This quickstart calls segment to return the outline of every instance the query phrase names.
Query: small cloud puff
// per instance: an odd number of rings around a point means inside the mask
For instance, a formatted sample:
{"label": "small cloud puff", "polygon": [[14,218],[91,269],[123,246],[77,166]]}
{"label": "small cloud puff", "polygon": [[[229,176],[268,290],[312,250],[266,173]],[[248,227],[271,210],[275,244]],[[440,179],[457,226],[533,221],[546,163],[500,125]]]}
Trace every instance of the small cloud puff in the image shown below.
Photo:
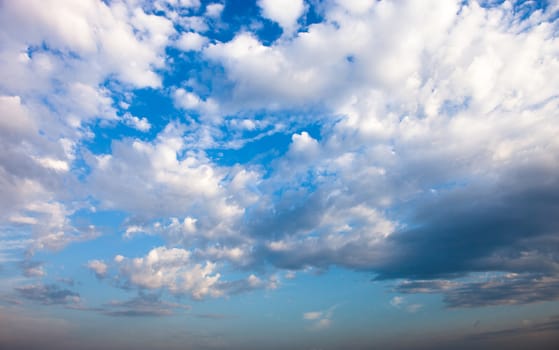
{"label": "small cloud puff", "polygon": [[337,306],[337,305],[323,311],[315,311],[307,312],[303,314],[303,319],[311,322],[310,329],[315,330],[323,330],[329,328],[332,324],[332,319],[333,313]]}
{"label": "small cloud puff", "polygon": [[142,132],[147,132],[151,129],[151,125],[146,117],[138,117],[134,116],[129,113],[125,113],[123,120],[126,125],[135,129]]}
{"label": "small cloud puff", "polygon": [[92,260],[88,262],[87,267],[89,269],[94,272],[96,276],[98,279],[102,279],[106,276],[108,268],[107,264],[100,260]]}

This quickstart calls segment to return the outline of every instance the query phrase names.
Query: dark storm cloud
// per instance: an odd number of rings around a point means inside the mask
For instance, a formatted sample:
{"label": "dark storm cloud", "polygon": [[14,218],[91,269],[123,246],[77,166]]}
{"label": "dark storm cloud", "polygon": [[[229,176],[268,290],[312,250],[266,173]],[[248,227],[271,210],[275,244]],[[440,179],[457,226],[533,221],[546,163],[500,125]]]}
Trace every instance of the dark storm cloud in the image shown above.
{"label": "dark storm cloud", "polygon": [[[498,180],[457,184],[426,192],[415,200],[401,205],[396,221],[407,223],[385,239],[371,244],[366,228],[355,226],[349,236],[332,234],[312,235],[297,233],[284,236],[272,234],[272,239],[281,237],[283,246],[278,249],[264,245],[255,250],[256,261],[265,260],[280,268],[301,269],[307,266],[326,268],[332,265],[374,272],[376,280],[407,279],[409,284],[396,288],[405,293],[444,293],[448,307],[496,305],[508,302],[518,304],[557,299],[557,293],[553,293],[559,274],[559,178],[554,170],[543,162],[528,161],[500,171]],[[458,278],[485,272],[517,273],[516,278],[503,280],[494,285],[484,285],[480,282],[472,283],[454,282]],[[306,216],[309,211],[320,212],[337,203],[326,203],[325,197],[318,192],[300,205]],[[289,210],[278,210],[275,215],[288,221],[298,223],[298,214],[288,215]],[[282,232],[289,232],[289,224],[279,225]],[[530,283],[537,291],[529,293]],[[297,207],[291,207],[290,211],[297,211]],[[272,220],[274,228],[277,220]]]}
{"label": "dark storm cloud", "polygon": [[450,307],[475,307],[495,305],[525,304],[535,302],[559,300],[559,277],[555,276],[546,276],[536,277],[529,274],[512,277],[508,277],[484,282],[468,283],[444,293],[444,302]]}
{"label": "dark storm cloud", "polygon": [[[534,166],[530,171],[516,171],[498,185],[471,187],[455,190],[430,200],[415,213],[413,227],[390,237],[388,245],[393,254],[375,269],[379,274],[377,279],[405,278],[408,280],[396,286],[395,291],[402,293],[442,293],[445,304],[449,307],[477,307],[493,305],[524,304],[542,301],[559,300],[559,182],[556,174]],[[478,273],[493,271],[509,272],[481,281],[452,281],[454,277],[474,276]]]}
{"label": "dark storm cloud", "polygon": [[77,293],[67,289],[64,289],[54,284],[37,284],[35,285],[29,285],[15,288],[16,292],[23,298],[41,303],[46,305],[61,304],[73,304],[78,302],[80,295]]}
{"label": "dark storm cloud", "polygon": [[376,266],[379,279],[401,278],[424,279],[460,276],[471,272],[496,271],[554,273],[559,272],[559,182],[556,174],[542,169],[516,173],[514,177],[497,185],[473,186],[452,190],[447,194],[435,195],[416,211],[409,229],[391,235],[388,244],[392,253],[380,266]]}
{"label": "dark storm cloud", "polygon": [[411,280],[402,282],[394,288],[395,292],[406,294],[425,293],[442,293],[445,306],[452,308],[465,308],[500,305],[526,304],[535,302],[559,300],[559,276],[533,274],[527,273],[525,274],[509,274],[487,278],[482,281],[474,281],[462,282],[443,280],[421,280],[417,281]]}
{"label": "dark storm cloud", "polygon": [[[394,219],[408,223],[405,227],[398,229],[385,240],[370,246],[366,228],[361,228],[363,233],[353,232],[350,238],[330,239],[327,235],[299,237],[295,234],[282,237],[289,245],[287,249],[275,250],[262,245],[255,254],[281,268],[300,269],[306,266],[327,267],[334,264],[350,268],[373,271],[377,274],[377,279],[405,278],[412,279],[432,279],[464,276],[472,272],[497,271],[547,273],[552,274],[559,271],[559,180],[552,170],[534,167],[523,171],[516,170],[498,183],[471,184],[426,194],[402,207],[402,216]],[[317,195],[302,207],[306,213],[313,208],[316,212],[324,210],[326,206]],[[285,217],[286,221],[297,222],[296,215],[289,217],[278,210],[277,216]],[[275,227],[277,220],[273,220],[270,226]]]}

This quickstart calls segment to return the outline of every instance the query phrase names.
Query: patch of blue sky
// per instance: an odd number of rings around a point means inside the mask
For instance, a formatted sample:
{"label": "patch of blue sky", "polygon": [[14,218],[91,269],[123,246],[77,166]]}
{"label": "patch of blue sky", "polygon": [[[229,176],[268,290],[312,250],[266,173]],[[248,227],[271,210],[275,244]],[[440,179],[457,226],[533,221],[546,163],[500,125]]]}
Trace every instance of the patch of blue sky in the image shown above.
{"label": "patch of blue sky", "polygon": [[214,34],[216,39],[223,42],[229,41],[238,33],[244,31],[255,33],[264,45],[270,45],[281,36],[282,31],[278,24],[268,20],[259,16],[260,9],[255,1],[235,0],[226,1],[221,20],[224,22],[224,30]]}
{"label": "patch of blue sky", "polygon": [[127,112],[138,118],[146,118],[150,125],[149,130],[145,131],[137,130],[133,126],[127,125],[123,119],[116,121],[112,120],[110,121],[102,120],[87,124],[86,128],[93,134],[93,137],[82,141],[87,150],[95,155],[112,153],[112,142],[128,138],[133,138],[147,141],[151,140],[166,127],[169,122],[179,119],[180,112],[175,109],[170,98],[163,92],[151,89],[140,89],[134,91],[128,108],[122,108],[119,104],[118,98],[114,103],[114,107],[120,111],[116,113],[122,118]]}
{"label": "patch of blue sky", "polygon": [[[237,164],[249,164],[261,166],[267,170],[264,176],[266,178],[272,174],[273,170],[273,162],[282,156],[287,152],[292,141],[293,134],[297,133],[306,132],[312,137],[318,141],[322,140],[322,126],[318,123],[311,123],[313,124],[287,126],[275,132],[274,125],[269,126],[263,130],[243,131],[240,138],[248,141],[241,143],[242,147],[238,148],[234,147],[227,147],[211,148],[206,150],[207,155],[218,165],[225,166],[231,166]],[[234,134],[229,131],[227,125],[222,125],[221,130],[226,138],[225,143],[239,138],[230,136]],[[259,116],[253,120],[264,120],[263,116]]]}
{"label": "patch of blue sky", "polygon": [[[521,21],[525,20],[529,18],[537,11],[546,12],[548,9],[550,3],[549,0],[517,0],[512,2],[512,10],[515,18]],[[482,8],[489,8],[498,7],[502,5],[507,0],[484,0],[478,2]],[[551,15],[552,18],[547,20],[552,21],[557,18],[557,15]],[[469,1],[465,1],[464,3],[469,3]]]}
{"label": "patch of blue sky", "polygon": [[472,101],[472,96],[467,96],[460,100],[445,100],[442,104],[440,108],[440,113],[447,115],[451,117],[459,113],[468,109]]}

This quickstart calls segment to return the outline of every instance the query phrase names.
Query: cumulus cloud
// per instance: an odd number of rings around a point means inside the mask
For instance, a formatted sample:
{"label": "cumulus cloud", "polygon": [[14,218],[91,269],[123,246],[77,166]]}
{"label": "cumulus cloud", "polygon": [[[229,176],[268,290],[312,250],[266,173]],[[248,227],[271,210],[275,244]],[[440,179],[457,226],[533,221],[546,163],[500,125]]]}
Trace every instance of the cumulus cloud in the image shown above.
{"label": "cumulus cloud", "polygon": [[221,14],[224,8],[224,5],[220,3],[211,3],[206,6],[206,8],[205,15],[212,18],[218,18]]}
{"label": "cumulus cloud", "polygon": [[125,124],[129,126],[142,132],[146,132],[150,130],[151,129],[151,125],[146,117],[138,117],[134,116],[129,113],[126,113],[123,119]]}
{"label": "cumulus cloud", "polygon": [[[426,14],[424,4],[379,2],[364,7],[356,3],[345,5],[340,3],[327,9],[325,17],[336,21],[336,25],[326,22],[314,25],[290,41],[279,41],[267,46],[251,34],[241,33],[228,42],[211,45],[205,50],[207,57],[222,64],[235,89],[233,95],[239,106],[288,109],[322,100],[339,118],[323,129],[320,142],[311,142],[308,134],[294,134],[292,148],[284,161],[278,161],[270,180],[260,188],[282,189],[282,197],[264,197],[249,213],[249,232],[268,232],[262,255],[279,267],[296,268],[334,264],[377,271],[379,278],[421,278],[441,276],[456,277],[472,271],[556,271],[555,232],[556,183],[552,174],[558,167],[553,136],[558,126],[552,117],[557,106],[556,89],[544,77],[557,68],[544,54],[556,46],[549,20],[552,12],[538,11],[523,19],[506,5],[481,7],[478,3],[435,2]],[[509,55],[513,47],[541,53],[540,58]],[[304,153],[315,154],[302,165],[287,157]],[[305,182],[317,187],[312,193],[289,188]],[[386,210],[397,205],[405,215],[391,215],[392,220],[383,217]],[[388,38],[373,33],[393,26],[400,29]],[[319,61],[311,59],[332,45],[337,48]],[[377,222],[376,235],[370,228],[366,223]],[[543,51],[529,49],[533,44]],[[359,40],[347,40],[358,34]],[[433,254],[433,248],[445,253]]]}
{"label": "cumulus cloud", "polygon": [[297,29],[297,20],[303,13],[305,9],[304,0],[297,0],[286,2],[279,0],[259,0],[258,3],[262,11],[264,17],[276,22],[280,25],[285,33],[290,34]]}
{"label": "cumulus cloud", "polygon": [[[95,229],[74,226],[70,217],[80,207],[85,206],[79,198],[68,199],[79,192],[74,163],[82,141],[91,137],[87,127],[98,120],[117,120],[111,89],[105,83],[109,76],[117,84],[139,87],[157,87],[162,82],[155,70],[163,68],[165,61],[164,49],[174,31],[171,21],[117,1],[109,3],[91,0],[80,4],[70,1],[57,2],[3,3],[0,22],[1,39],[0,62],[4,68],[0,73],[2,115],[0,129],[2,148],[6,150],[0,159],[0,186],[3,194],[0,203],[3,219],[9,218],[9,225],[17,225],[22,233],[32,233],[33,241],[29,246],[29,252],[41,249],[60,249],[71,242],[96,237]],[[148,119],[126,116],[126,123],[142,131],[150,129]]]}
{"label": "cumulus cloud", "polygon": [[183,249],[173,248],[169,249],[162,247],[151,250],[145,257],[132,259],[124,258],[118,262],[119,270],[119,278],[125,283],[142,288],[151,289],[166,289],[175,294],[189,294],[195,299],[201,299],[207,296],[217,297],[223,293],[217,288],[221,275],[215,271],[216,267],[215,263],[207,262],[204,264],[198,264],[191,261],[189,252]]}
{"label": "cumulus cloud", "polygon": [[[43,41],[64,52],[74,52],[83,57],[98,62],[97,66],[87,65],[96,73],[106,74],[115,73],[124,81],[139,86],[160,86],[160,79],[153,70],[164,65],[162,52],[173,29],[171,22],[164,17],[148,14],[138,8],[130,9],[120,2],[108,3],[91,0],[78,5],[71,1],[53,4],[43,2],[25,5],[16,3],[3,4],[2,19],[5,28],[12,36],[13,40],[19,40],[32,45]],[[26,30],[14,30],[13,23],[25,24]],[[60,11],[48,12],[55,4]],[[73,63],[78,67],[83,63],[78,61]],[[62,21],[60,16],[65,16]]]}
{"label": "cumulus cloud", "polygon": [[179,248],[171,248],[159,247],[151,250],[145,257],[133,258],[127,258],[120,255],[116,256],[114,260],[120,272],[116,277],[124,288],[132,287],[149,290],[160,291],[165,290],[176,296],[187,295],[196,300],[200,300],[210,297],[222,297],[262,289],[276,289],[279,283],[277,276],[271,275],[266,280],[251,274],[244,279],[232,280],[224,280],[216,263],[209,261],[199,263],[200,256],[196,257],[189,251]]}
{"label": "cumulus cloud", "polygon": [[108,267],[107,264],[100,260],[92,260],[87,263],[87,268],[94,272],[97,278],[101,279],[105,277],[106,276]]}
{"label": "cumulus cloud", "polygon": [[184,51],[198,51],[208,42],[207,38],[195,32],[186,32],[188,33],[183,33],[177,41],[176,46],[180,49]]}

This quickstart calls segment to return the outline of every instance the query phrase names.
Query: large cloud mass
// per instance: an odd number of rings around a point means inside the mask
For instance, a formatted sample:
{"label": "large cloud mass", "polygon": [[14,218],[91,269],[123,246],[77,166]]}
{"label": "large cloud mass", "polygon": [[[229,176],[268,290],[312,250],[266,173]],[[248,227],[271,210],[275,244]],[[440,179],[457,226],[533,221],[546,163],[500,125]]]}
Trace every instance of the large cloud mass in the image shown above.
{"label": "large cloud mass", "polygon": [[[258,1],[262,17],[279,23],[284,33],[271,42],[250,28],[241,28],[229,39],[215,34],[220,10],[203,9],[199,2],[153,2],[58,1],[54,4],[9,1],[1,2],[0,137],[0,218],[10,240],[25,241],[26,259],[39,249],[62,249],[69,243],[98,237],[97,227],[72,219],[78,211],[119,211],[127,217],[118,233],[130,240],[145,234],[161,237],[165,245],[143,253],[144,257],[124,252],[110,264],[97,259],[90,267],[102,278],[109,274],[122,288],[157,289],[201,299],[261,288],[275,288],[274,270],[339,267],[373,272],[377,279],[406,279],[395,289],[401,292],[442,292],[449,307],[464,307],[558,299],[555,289],[559,275],[559,82],[559,42],[557,38],[557,4],[552,2],[536,10],[527,2],[492,4],[473,1],[326,1],[314,10],[321,20],[305,24],[307,7],[302,1],[283,8],[275,1]],[[135,116],[126,110],[145,91],[157,91],[176,107],[173,117]],[[75,295],[49,286],[35,285],[17,289],[22,297],[58,304]],[[112,138],[104,148],[90,147],[96,137],[117,125],[137,130]],[[514,273],[514,277],[491,282],[461,279],[481,272]],[[181,60],[200,60],[180,81],[169,78]],[[249,277],[231,280],[219,272],[239,268]],[[282,138],[284,146],[261,148],[272,137]],[[172,58],[166,55],[178,48],[186,52]],[[528,280],[540,292],[526,293]],[[409,288],[415,281],[432,287]]]}

